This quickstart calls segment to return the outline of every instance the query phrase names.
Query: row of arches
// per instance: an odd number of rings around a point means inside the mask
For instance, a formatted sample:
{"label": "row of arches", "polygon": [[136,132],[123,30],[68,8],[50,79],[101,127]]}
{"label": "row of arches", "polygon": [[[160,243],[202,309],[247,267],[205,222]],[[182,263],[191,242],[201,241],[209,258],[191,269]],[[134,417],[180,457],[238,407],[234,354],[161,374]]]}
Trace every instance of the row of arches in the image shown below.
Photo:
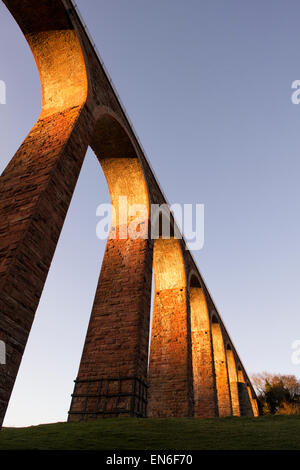
{"label": "row of arches", "polygon": [[154,260],[153,264],[155,285],[152,332],[150,354],[149,380],[150,386],[149,416],[191,416],[200,417],[258,415],[257,403],[249,382],[245,375],[221,321],[216,312],[210,311],[200,277],[196,274],[187,275],[181,243],[176,239],[166,240],[160,239],[154,241]]}
{"label": "row of arches", "polygon": [[[166,202],[160,188],[103,69],[97,58],[80,22],[67,3],[60,0],[43,2],[18,2],[14,0],[4,0],[23,31],[34,54],[41,79],[43,102],[40,118],[1,176],[0,208],[3,238],[1,256],[0,305],[5,315],[1,321],[0,338],[7,346],[7,363],[0,380],[0,426],[2,421],[19,367],[39,300],[88,145],[92,147],[103,169],[118,217],[110,231],[116,235],[108,238],[69,415],[71,420],[128,414],[132,416],[145,416],[148,390],[148,416],[223,416],[234,413],[245,414],[250,387],[237,363],[233,366],[232,358],[237,361],[234,350],[228,348],[222,323],[208,306],[204,287],[196,275],[189,280],[192,262],[182,240],[128,236],[127,228],[130,217],[119,204],[119,196],[126,196],[129,204],[143,205],[147,209],[139,224],[148,228],[150,204]],[[155,285],[149,368],[148,357],[152,267],[154,271]],[[253,396],[250,400],[254,409],[255,400]]]}
{"label": "row of arches", "polygon": [[[108,239],[70,411],[70,420],[83,419],[100,414],[99,403],[103,403],[102,414],[117,415],[120,410],[126,412],[131,406],[131,413],[138,416],[146,413],[145,387],[148,387],[147,415],[152,417],[191,416],[199,417],[257,415],[256,401],[250,385],[245,379],[239,360],[217,313],[208,307],[206,289],[198,272],[192,269],[190,257],[183,240],[174,237],[174,220],[170,238],[164,238],[160,229],[167,214],[162,213],[156,221],[159,225],[158,238],[152,240],[150,236],[131,237],[128,228],[132,220],[131,214],[120,205],[120,198],[126,197],[128,206],[137,205],[146,208],[139,223],[145,228],[139,233],[146,235],[151,232],[150,207],[152,202],[158,203],[149,172],[139,157],[138,150],[117,118],[104,113],[98,119],[91,142],[91,146],[99,160],[107,181],[116,218],[112,223]],[[152,271],[154,275],[153,309],[150,345],[150,358],[148,362]],[[106,382],[106,391],[103,395],[97,391],[100,386],[99,377]],[[129,388],[136,390],[139,386],[140,393],[132,406],[133,395]],[[98,392],[102,396],[102,401],[96,398]],[[119,394],[117,405],[114,399]]]}

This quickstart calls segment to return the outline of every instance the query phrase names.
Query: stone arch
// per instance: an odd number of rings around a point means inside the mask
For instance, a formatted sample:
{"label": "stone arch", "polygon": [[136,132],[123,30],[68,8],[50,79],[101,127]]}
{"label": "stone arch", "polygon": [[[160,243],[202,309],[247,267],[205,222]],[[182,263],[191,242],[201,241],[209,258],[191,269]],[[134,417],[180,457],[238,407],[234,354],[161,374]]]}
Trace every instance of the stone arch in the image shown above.
{"label": "stone arch", "polygon": [[245,383],[245,380],[243,371],[240,365],[238,365],[238,381],[241,383]]}
{"label": "stone arch", "polygon": [[[146,416],[145,401],[133,400],[133,387],[142,387],[144,394],[147,376],[152,270],[152,243],[148,236],[149,204],[147,185],[141,165],[131,141],[124,127],[112,114],[102,113],[97,121],[91,140],[91,145],[100,163],[105,175],[116,216],[112,221],[105,252],[80,365],[69,416],[71,420],[86,419],[93,410],[96,416],[101,416],[104,404],[106,413],[117,417],[120,413],[136,416]],[[74,395],[87,395],[87,384],[89,384],[89,394],[97,391],[100,379],[106,388],[101,401],[91,397],[86,400]],[[122,377],[122,384],[112,378]],[[128,393],[127,397],[110,396]]]}
{"label": "stone arch", "polygon": [[178,240],[183,238],[176,223],[174,219],[174,216],[167,202],[162,204],[152,204],[151,209],[151,237],[153,240],[161,238],[163,239],[167,239],[174,238]]}
{"label": "stone arch", "polygon": [[253,393],[249,383],[247,383],[247,388],[249,396],[250,401],[251,403],[253,415],[254,417],[258,417],[259,415],[258,405],[256,397],[253,397]]}
{"label": "stone arch", "polygon": [[218,410],[219,416],[228,416],[232,415],[232,408],[230,390],[228,373],[226,355],[222,330],[218,317],[213,313],[211,325],[214,359],[215,372],[216,376],[216,382],[218,405]]}
{"label": "stone arch", "polygon": [[154,241],[153,267],[155,284],[149,370],[149,394],[148,415],[154,417],[178,417],[191,416],[193,412],[192,379],[191,346],[189,312],[187,300],[187,288],[185,267],[182,252],[181,241],[172,238],[168,239],[160,238]]}
{"label": "stone arch", "polygon": [[[57,0],[42,3],[37,0],[20,2],[16,0],[4,1],[22,30],[35,58],[41,82],[42,92],[42,107],[41,118],[76,107],[83,105],[87,97],[88,80],[83,53],[77,34],[69,18],[61,1]],[[39,12],[35,16],[33,13],[34,9]]]}
{"label": "stone arch", "polygon": [[[134,146],[124,126],[116,117],[113,113],[103,113],[97,120],[91,142],[91,146],[100,163],[106,179],[110,193],[111,201],[116,213],[116,225],[112,224],[111,229],[118,231],[122,225],[127,225],[128,232],[112,234],[118,238],[132,238],[133,234],[130,230],[130,224],[139,216],[139,223],[136,232],[137,238],[147,238],[150,212],[149,196],[146,178],[142,167]],[[123,198],[122,202],[119,198]]]}
{"label": "stone arch", "polygon": [[84,58],[77,34],[61,1],[57,0],[42,2],[35,0],[29,1],[5,0],[5,3],[22,30],[35,58],[41,81],[42,93],[42,107],[39,119],[4,171],[1,177],[0,202],[0,230],[3,234],[0,261],[0,308],[5,314],[1,323],[0,340],[5,342],[7,349],[7,366],[3,372],[0,387],[0,427],[5,413],[46,278],[88,145],[92,125],[86,121],[85,105],[88,91],[88,79]]}
{"label": "stone arch", "polygon": [[253,416],[253,413],[252,406],[246,382],[243,370],[240,364],[238,366],[238,390],[239,394],[240,410],[241,416]]}
{"label": "stone arch", "polygon": [[211,329],[210,318],[205,296],[198,277],[192,274],[189,284],[189,294],[191,318],[192,359],[193,365],[194,412],[195,417],[212,417],[217,416],[217,406],[216,387],[213,354]]}
{"label": "stone arch", "polygon": [[233,416],[240,416],[240,409],[238,389],[238,384],[237,367],[235,357],[230,345],[228,344],[226,349],[226,353],[228,372],[230,387],[231,398],[232,404],[232,410]]}
{"label": "stone arch", "polygon": [[136,150],[130,137],[127,132],[126,128],[112,110],[103,109],[97,116],[94,130],[90,144],[100,161],[103,159],[112,158],[137,158]]}

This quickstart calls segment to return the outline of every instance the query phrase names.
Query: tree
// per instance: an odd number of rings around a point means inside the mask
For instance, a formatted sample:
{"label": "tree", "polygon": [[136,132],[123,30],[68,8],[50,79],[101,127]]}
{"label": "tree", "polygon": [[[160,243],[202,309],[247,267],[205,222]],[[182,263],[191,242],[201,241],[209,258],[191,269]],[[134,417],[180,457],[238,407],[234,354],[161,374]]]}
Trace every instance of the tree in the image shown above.
{"label": "tree", "polygon": [[258,395],[258,402],[260,410],[262,414],[291,414],[300,413],[300,381],[293,375],[272,374],[267,372],[252,375],[252,381]]}

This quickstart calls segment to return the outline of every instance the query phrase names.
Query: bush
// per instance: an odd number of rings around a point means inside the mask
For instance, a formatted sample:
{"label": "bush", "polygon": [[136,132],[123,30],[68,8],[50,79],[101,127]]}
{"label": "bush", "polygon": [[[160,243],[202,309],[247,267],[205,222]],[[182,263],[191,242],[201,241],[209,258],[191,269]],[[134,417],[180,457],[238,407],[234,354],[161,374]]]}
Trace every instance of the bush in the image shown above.
{"label": "bush", "polygon": [[296,403],[294,403],[282,402],[277,412],[275,413],[278,415],[296,415],[300,414],[300,404]]}
{"label": "bush", "polygon": [[293,375],[272,374],[265,372],[259,374],[253,375],[252,380],[258,394],[258,402],[260,414],[264,415],[271,414],[293,415],[300,414],[300,381]]}

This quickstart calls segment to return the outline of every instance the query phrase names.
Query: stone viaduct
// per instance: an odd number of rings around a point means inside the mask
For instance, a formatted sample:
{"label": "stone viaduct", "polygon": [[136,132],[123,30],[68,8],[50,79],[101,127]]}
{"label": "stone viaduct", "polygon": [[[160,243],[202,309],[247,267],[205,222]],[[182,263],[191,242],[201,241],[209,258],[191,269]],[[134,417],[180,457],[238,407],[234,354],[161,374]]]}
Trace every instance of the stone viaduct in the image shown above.
{"label": "stone viaduct", "polygon": [[[167,203],[165,198],[101,60],[73,3],[69,0],[3,0],[23,32],[35,58],[41,79],[43,103],[39,119],[0,177],[0,342],[6,346],[6,364],[0,364],[0,426],[3,420],[42,291],[69,205],[88,146],[95,152],[107,180],[112,201],[118,213],[118,197],[125,194],[129,202],[146,205]],[[186,248],[184,239],[121,238],[118,234],[123,227],[116,225],[111,228],[118,235],[108,239],[69,413],[69,421],[111,416],[170,417],[258,416],[258,411],[255,392],[244,368],[191,254]],[[152,268],[155,281],[150,361],[148,355]],[[148,216],[140,223],[149,230],[149,209]]]}

